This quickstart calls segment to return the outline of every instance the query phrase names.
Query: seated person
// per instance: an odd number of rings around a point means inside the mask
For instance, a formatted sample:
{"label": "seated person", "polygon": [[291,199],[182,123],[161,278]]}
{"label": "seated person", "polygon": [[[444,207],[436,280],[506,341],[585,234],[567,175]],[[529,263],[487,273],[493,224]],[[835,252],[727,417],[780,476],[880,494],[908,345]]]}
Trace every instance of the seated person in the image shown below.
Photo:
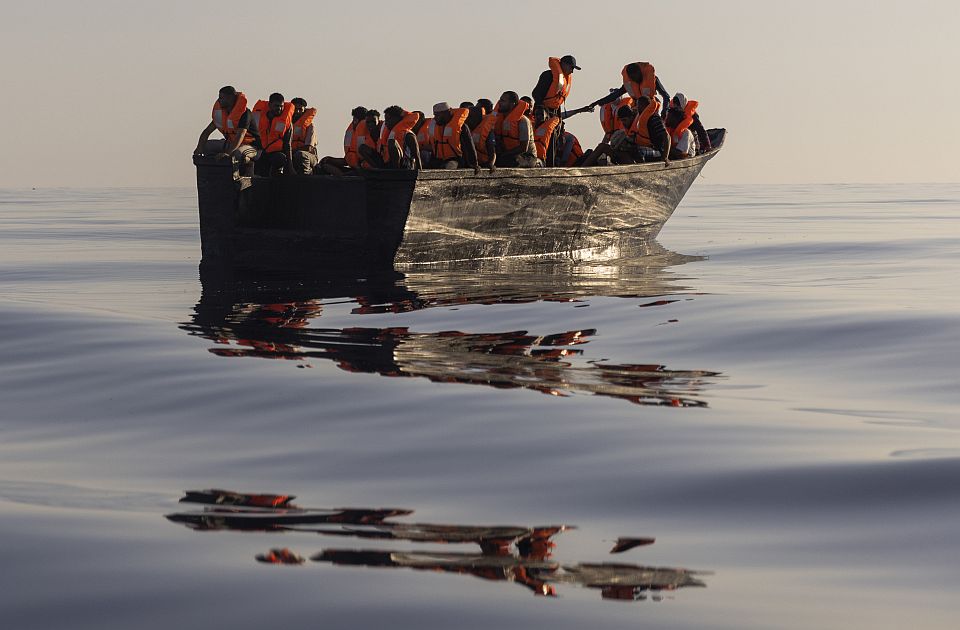
{"label": "seated person", "polygon": [[609,155],[616,164],[626,164],[655,161],[662,158],[665,166],[669,166],[670,139],[659,113],[657,101],[647,97],[641,97],[636,100],[637,111],[625,106],[618,110],[617,114],[625,128],[614,132],[608,144],[602,141],[584,162],[583,166],[594,166],[601,155]]}
{"label": "seated person", "polygon": [[365,145],[359,147],[361,158],[376,168],[383,168],[409,170],[418,170],[422,168],[418,145],[416,136],[412,129],[420,120],[421,116],[420,112],[407,112],[398,106],[394,105],[384,109],[384,120],[378,140],[376,152]]}
{"label": "seated person", "polygon": [[274,93],[269,96],[269,101],[258,101],[253,110],[253,115],[260,129],[260,137],[261,153],[257,159],[255,171],[262,176],[274,176],[282,174],[292,174],[292,152],[291,148],[293,104],[285,101],[282,94]]}
{"label": "seated person", "polygon": [[467,119],[467,125],[470,129],[477,156],[478,165],[489,169],[492,174],[496,169],[496,139],[494,128],[497,118],[495,114],[491,112],[486,112],[483,105],[479,104],[472,108]]}
{"label": "seated person", "polygon": [[320,160],[320,168],[323,173],[338,176],[343,175],[359,166],[359,157],[357,152],[358,128],[364,121],[368,111],[366,107],[358,106],[351,111],[352,119],[345,131],[343,144],[344,148],[344,158],[327,156]]}
{"label": "seated person", "polygon": [[445,101],[434,105],[433,109],[434,117],[430,124],[429,133],[433,155],[426,168],[441,169],[454,169],[469,166],[474,168],[476,174],[480,172],[477,163],[477,156],[470,129],[465,123],[469,115],[469,110],[465,108],[459,108],[451,109]]}
{"label": "seated person", "polygon": [[532,123],[526,115],[528,104],[520,99],[517,93],[513,91],[503,92],[497,105],[496,118],[494,129],[496,141],[496,167],[517,167],[528,168],[542,165],[537,158]]}
{"label": "seated person", "polygon": [[697,101],[688,101],[682,93],[676,93],[671,100],[665,121],[665,125],[671,140],[671,159],[681,159],[693,156],[711,150],[711,145],[709,136],[696,111],[698,105]]}
{"label": "seated person", "polygon": [[557,162],[559,166],[570,167],[578,166],[585,160],[587,155],[593,151],[584,152],[576,136],[568,131],[564,131],[561,135],[559,141],[559,153],[557,157]]}
{"label": "seated person", "polygon": [[376,168],[375,164],[371,163],[366,157],[372,152],[361,150],[365,146],[372,150],[373,155],[377,153],[379,139],[383,124],[380,117],[380,111],[369,109],[364,120],[357,128],[358,139],[357,142],[359,161],[359,168],[363,169],[368,168]]}
{"label": "seated person", "polygon": [[307,101],[299,96],[290,100],[294,108],[292,123],[292,136],[291,140],[292,160],[294,172],[301,175],[310,175],[318,162],[317,140],[313,123],[316,113],[316,108],[307,108]]}
{"label": "seated person", "polygon": [[[254,161],[258,154],[259,130],[247,105],[247,100],[244,94],[238,91],[232,86],[225,86],[220,89],[212,111],[212,120],[200,134],[194,156],[214,156],[218,159],[234,158],[239,165],[241,174],[245,176],[253,175]],[[224,140],[208,140],[213,131],[220,131]]]}

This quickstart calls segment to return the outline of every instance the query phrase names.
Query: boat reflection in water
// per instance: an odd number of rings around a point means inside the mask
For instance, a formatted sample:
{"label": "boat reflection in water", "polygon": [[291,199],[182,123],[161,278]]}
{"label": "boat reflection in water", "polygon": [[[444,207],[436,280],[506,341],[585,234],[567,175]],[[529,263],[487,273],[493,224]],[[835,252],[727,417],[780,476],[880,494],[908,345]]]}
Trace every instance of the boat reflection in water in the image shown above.
{"label": "boat reflection in water", "polygon": [[576,302],[592,296],[651,298],[639,306],[659,306],[677,300],[661,298],[688,292],[668,268],[696,259],[671,252],[648,240],[627,251],[617,250],[598,260],[498,260],[409,267],[401,274],[361,278],[352,275],[266,278],[226,277],[202,273],[203,292],[190,321],[180,328],[218,344],[208,351],[221,357],[253,357],[299,361],[304,368],[314,359],[332,360],[343,370],[395,377],[423,377],[435,382],[476,384],[500,388],[523,388],[561,397],[574,393],[617,397],[637,404],[700,408],[707,404],[695,397],[703,385],[719,373],[700,370],[673,370],[657,363],[609,363],[585,356],[583,347],[597,332],[594,328],[534,334],[524,331],[490,332],[439,331],[427,332],[401,327],[379,328],[366,327],[328,328],[317,325],[326,302],[354,302],[353,314],[394,313],[460,305],[552,301]]}
{"label": "boat reflection in water", "polygon": [[[376,568],[402,568],[473,576],[487,580],[510,582],[526,587],[538,595],[557,596],[556,585],[574,585],[599,590],[602,598],[630,601],[661,598],[664,591],[675,591],[683,587],[706,586],[702,579],[708,572],[620,563],[569,563],[553,560],[554,537],[573,527],[566,525],[550,525],[534,527],[461,525],[395,522],[389,519],[412,514],[411,510],[392,508],[300,508],[291,502],[294,497],[283,495],[251,495],[222,490],[187,491],[181,502],[206,504],[202,509],[169,514],[165,518],[199,531],[223,531],[309,533],[330,536],[419,543],[476,544],[479,552],[376,549],[324,549],[310,558],[313,562]],[[304,565],[307,558],[284,546],[255,556],[257,562],[280,565]],[[610,553],[621,553],[639,546],[653,544],[654,538],[619,539]]]}

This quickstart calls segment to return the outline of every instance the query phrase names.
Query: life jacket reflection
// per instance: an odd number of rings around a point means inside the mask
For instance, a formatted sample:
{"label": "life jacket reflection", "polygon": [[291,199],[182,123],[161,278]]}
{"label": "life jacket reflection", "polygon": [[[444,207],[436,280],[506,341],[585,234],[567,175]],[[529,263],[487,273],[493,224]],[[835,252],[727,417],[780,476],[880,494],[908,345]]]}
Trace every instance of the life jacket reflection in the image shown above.
{"label": "life jacket reflection", "polygon": [[462,156],[462,150],[460,136],[462,128],[469,114],[469,110],[465,108],[455,108],[450,110],[451,120],[445,125],[438,125],[435,117],[430,123],[429,135],[432,141],[434,157],[442,160],[458,158]]}
{"label": "life jacket reflection", "polygon": [[297,120],[292,122],[293,128],[291,142],[292,149],[295,151],[304,148],[306,141],[306,131],[313,123],[317,110],[314,108],[307,108]]}
{"label": "life jacket reflection", "polygon": [[648,122],[652,116],[657,115],[658,109],[658,103],[655,99],[650,99],[648,106],[636,116],[630,128],[627,132],[628,136],[636,145],[640,146],[653,148],[652,141],[649,135],[648,126]]}
{"label": "life jacket reflection", "polygon": [[494,127],[497,138],[503,145],[506,150],[512,150],[516,148],[520,145],[519,136],[519,123],[524,117],[529,106],[526,102],[521,100],[515,108],[509,113],[505,115],[499,112],[492,114],[497,118]]}
{"label": "life jacket reflection", "polygon": [[553,76],[553,80],[543,100],[543,104],[545,108],[553,110],[559,109],[564,103],[570,92],[571,86],[571,74],[565,74],[562,70],[560,59],[551,56],[548,60],[548,64]]}
{"label": "life jacket reflection", "polygon": [[271,153],[283,150],[283,137],[292,124],[292,118],[295,107],[291,102],[284,102],[280,114],[270,119],[267,115],[269,105],[268,101],[259,100],[254,107],[253,114],[259,128],[262,147],[265,153]]}
{"label": "life jacket reflection", "polygon": [[[215,126],[229,143],[233,142],[239,130],[239,122],[246,110],[247,106],[247,99],[244,93],[238,92],[236,95],[236,100],[234,105],[230,112],[226,112],[220,104],[219,99],[215,101],[212,111],[212,119]],[[241,143],[241,145],[248,145],[253,144],[254,140],[251,134],[247,133]]]}

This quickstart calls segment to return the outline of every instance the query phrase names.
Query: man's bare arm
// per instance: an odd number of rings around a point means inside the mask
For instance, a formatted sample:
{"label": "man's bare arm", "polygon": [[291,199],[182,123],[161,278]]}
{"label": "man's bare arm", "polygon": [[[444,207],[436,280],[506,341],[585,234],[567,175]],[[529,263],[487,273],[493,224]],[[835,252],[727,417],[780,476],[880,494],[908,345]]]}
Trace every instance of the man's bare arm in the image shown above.
{"label": "man's bare arm", "polygon": [[216,129],[215,124],[211,121],[210,123],[200,134],[197,146],[194,152],[194,156],[202,155],[209,137]]}

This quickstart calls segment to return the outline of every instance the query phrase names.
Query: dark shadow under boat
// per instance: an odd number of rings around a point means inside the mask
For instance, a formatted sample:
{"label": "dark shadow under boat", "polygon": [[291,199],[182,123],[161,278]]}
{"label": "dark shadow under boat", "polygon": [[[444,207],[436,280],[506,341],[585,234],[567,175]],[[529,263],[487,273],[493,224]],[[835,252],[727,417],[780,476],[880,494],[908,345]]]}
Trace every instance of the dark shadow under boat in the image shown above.
{"label": "dark shadow under boat", "polygon": [[674,161],[666,168],[662,162],[583,168],[502,169],[475,175],[470,169],[422,171],[369,170],[350,176],[240,177],[233,162],[196,157],[200,222],[204,266],[224,268],[312,269],[335,266],[388,267],[392,264],[414,264],[437,261],[565,254],[617,246],[623,238],[655,238],[706,163],[715,156],[725,142],[725,129],[709,130],[715,147],[702,155]]}

